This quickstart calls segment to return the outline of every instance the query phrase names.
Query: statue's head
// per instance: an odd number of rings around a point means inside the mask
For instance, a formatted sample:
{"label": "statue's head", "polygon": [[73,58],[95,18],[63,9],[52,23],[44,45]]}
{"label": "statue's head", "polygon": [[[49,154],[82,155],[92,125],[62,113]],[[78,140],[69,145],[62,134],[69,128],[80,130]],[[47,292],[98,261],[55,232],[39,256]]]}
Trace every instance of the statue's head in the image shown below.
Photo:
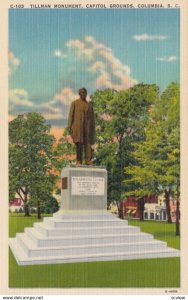
{"label": "statue's head", "polygon": [[80,88],[78,92],[79,94],[81,99],[84,100],[85,100],[87,95],[87,91],[86,88],[81,88],[81,90]]}

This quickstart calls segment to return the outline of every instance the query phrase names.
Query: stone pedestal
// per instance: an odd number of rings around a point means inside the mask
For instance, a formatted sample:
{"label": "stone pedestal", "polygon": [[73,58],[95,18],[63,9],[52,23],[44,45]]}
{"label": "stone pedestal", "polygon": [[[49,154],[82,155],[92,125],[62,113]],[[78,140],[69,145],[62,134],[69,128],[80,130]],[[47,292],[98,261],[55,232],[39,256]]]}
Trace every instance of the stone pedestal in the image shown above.
{"label": "stone pedestal", "polygon": [[126,220],[121,220],[107,211],[107,173],[104,168],[94,167],[84,167],[78,168],[72,167],[68,167],[62,170],[61,178],[62,182],[62,202],[61,209],[51,217],[44,218],[42,222],[35,222],[33,228],[25,228],[23,233],[17,233],[15,238],[11,238],[9,242],[10,247],[19,265],[51,264],[81,262],[100,261],[124,260],[154,258],[165,257],[176,257],[180,255],[179,250],[168,248],[166,242],[155,240],[151,234],[140,232],[140,228],[135,226],[130,226]]}
{"label": "stone pedestal", "polygon": [[107,210],[107,172],[105,168],[94,167],[90,167],[84,166],[86,167],[78,167],[80,168],[72,167],[68,167],[63,169],[61,175],[61,210],[66,211],[74,210],[79,211],[100,211]]}

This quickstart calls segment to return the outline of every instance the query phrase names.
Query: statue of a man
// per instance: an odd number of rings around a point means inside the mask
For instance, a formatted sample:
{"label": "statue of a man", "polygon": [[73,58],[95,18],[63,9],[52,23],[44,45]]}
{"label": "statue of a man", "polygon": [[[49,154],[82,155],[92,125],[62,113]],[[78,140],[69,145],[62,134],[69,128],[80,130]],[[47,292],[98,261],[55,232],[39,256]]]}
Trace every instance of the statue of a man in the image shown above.
{"label": "statue of a man", "polygon": [[76,166],[78,167],[82,165],[83,157],[83,148],[85,153],[85,161],[86,165],[92,165],[91,154],[92,153],[91,149],[91,145],[94,144],[95,126],[95,121],[93,107],[91,103],[86,100],[87,95],[87,91],[85,88],[81,88],[79,91],[80,98],[72,102],[70,109],[68,120],[68,129],[76,146],[76,154],[77,158]]}

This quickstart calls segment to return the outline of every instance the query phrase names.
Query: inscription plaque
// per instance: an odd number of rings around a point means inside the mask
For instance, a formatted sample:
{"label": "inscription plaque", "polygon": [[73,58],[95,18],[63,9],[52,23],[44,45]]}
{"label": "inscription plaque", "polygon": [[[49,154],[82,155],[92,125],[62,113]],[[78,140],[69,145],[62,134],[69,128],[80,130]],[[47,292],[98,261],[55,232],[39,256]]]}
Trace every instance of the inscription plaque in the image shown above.
{"label": "inscription plaque", "polygon": [[72,177],[72,195],[93,196],[103,196],[105,191],[104,178],[102,177],[89,177],[79,176],[76,176]]}

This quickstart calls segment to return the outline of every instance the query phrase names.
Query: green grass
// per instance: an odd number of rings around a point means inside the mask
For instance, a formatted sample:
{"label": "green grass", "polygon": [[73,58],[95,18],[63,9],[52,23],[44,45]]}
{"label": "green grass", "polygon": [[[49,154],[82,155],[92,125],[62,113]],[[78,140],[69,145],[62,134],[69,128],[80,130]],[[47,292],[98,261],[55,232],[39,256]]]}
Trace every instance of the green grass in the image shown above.
{"label": "green grass", "polygon": [[[74,263],[50,265],[18,266],[10,250],[9,261],[9,287],[12,288],[73,288],[93,288],[127,288],[163,288],[172,287],[176,288],[180,287],[180,258],[166,258],[150,259],[119,261],[101,262],[79,263]],[[156,237],[162,240],[173,241],[174,248],[178,248],[178,240],[172,238],[174,233],[174,224],[169,224],[153,222],[148,222],[130,221],[130,225],[141,225],[142,231],[153,233],[157,235]],[[9,231],[11,236],[15,236],[16,232],[22,232],[25,226],[26,227],[32,226],[33,222],[38,221],[35,216],[29,217],[25,217],[22,215],[14,215],[12,214],[9,219],[10,221]],[[166,234],[163,233],[166,229]]]}
{"label": "green grass", "polygon": [[175,227],[176,226],[175,223],[169,224],[165,222],[151,221],[128,220],[129,224],[129,225],[138,226],[140,227],[141,231],[154,235],[154,238],[159,240],[166,241],[168,246],[173,248],[180,249],[180,237],[175,235],[176,230]]}
{"label": "green grass", "polygon": [[[32,227],[34,222],[41,222],[44,220],[42,219],[37,219],[37,215],[35,214],[30,215],[32,216],[26,217],[25,218],[24,214],[16,213],[13,213],[9,214],[9,237],[15,237],[16,233],[21,232],[23,232],[25,227]],[[42,217],[47,216],[52,216],[50,215],[42,215]]]}
{"label": "green grass", "polygon": [[52,265],[18,266],[13,257],[12,253],[10,253],[9,287],[11,288],[15,287],[32,288],[32,287],[39,288],[73,288],[78,287],[82,288],[91,287],[105,288],[106,287],[111,288],[140,287],[156,287],[160,288],[173,287],[179,287],[180,285],[179,258],[152,259],[142,260],[123,261],[101,262],[79,263],[75,263]]}

